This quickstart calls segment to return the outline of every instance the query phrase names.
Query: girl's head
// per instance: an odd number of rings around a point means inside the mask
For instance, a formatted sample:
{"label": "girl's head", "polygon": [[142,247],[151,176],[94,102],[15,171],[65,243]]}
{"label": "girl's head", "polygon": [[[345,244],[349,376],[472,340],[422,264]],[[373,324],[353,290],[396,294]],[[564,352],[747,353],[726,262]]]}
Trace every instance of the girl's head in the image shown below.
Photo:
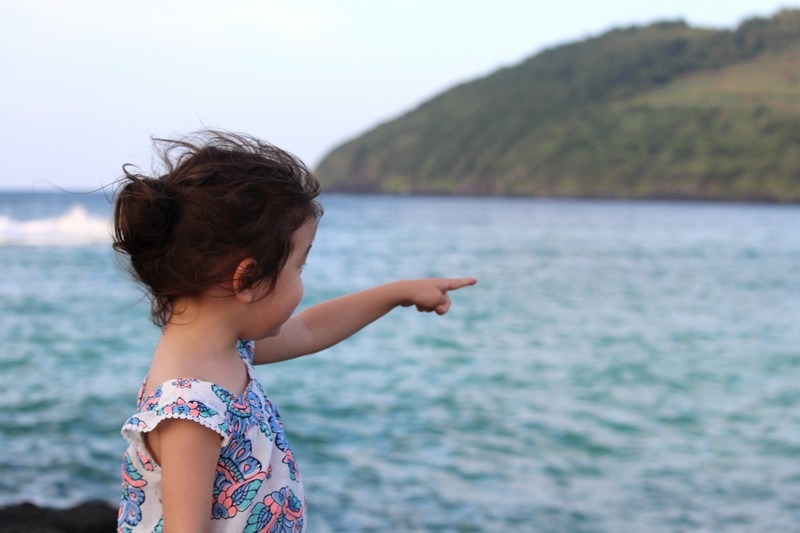
{"label": "girl's head", "polygon": [[163,174],[154,178],[131,172],[127,164],[116,195],[114,219],[114,249],[128,255],[133,276],[146,287],[151,299],[153,321],[161,327],[169,320],[176,298],[200,296],[213,287],[222,286],[229,282],[241,260],[253,258],[252,266],[236,281],[238,289],[246,289],[264,281],[270,293],[290,253],[293,233],[307,221],[321,217],[322,209],[316,198],[319,194],[319,184],[301,161],[276,147],[249,136],[208,130],[183,140],[156,140],[162,146]]}

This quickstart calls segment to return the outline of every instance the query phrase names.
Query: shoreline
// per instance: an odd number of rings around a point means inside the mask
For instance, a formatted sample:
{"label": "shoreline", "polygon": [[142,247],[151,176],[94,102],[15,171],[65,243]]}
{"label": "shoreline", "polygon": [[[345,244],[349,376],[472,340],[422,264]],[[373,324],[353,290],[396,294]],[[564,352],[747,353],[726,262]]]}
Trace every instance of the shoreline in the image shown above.
{"label": "shoreline", "polygon": [[42,507],[32,503],[26,502],[0,507],[0,533],[107,533],[116,529],[118,509],[106,502],[94,500],[82,503],[72,507],[62,509]]}

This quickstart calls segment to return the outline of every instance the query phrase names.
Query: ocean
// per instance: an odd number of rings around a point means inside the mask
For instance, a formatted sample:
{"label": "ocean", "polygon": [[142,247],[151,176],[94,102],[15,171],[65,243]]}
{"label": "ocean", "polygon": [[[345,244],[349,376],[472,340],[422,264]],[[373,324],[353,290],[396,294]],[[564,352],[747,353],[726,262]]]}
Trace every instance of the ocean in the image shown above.
{"label": "ocean", "polygon": [[[800,206],[600,201],[355,196],[326,195],[322,200],[326,210],[305,272],[306,294],[301,306],[401,277],[476,275],[479,285],[453,293],[453,309],[442,317],[401,308],[327,352],[258,369],[262,382],[281,412],[307,489],[310,532],[372,531],[553,532],[800,531]],[[118,502],[120,461],[125,445],[118,428],[135,407],[135,397],[159,331],[148,321],[148,304],[114,259],[109,236],[110,203],[104,195],[0,192],[0,506],[28,500],[57,508],[92,499]]]}

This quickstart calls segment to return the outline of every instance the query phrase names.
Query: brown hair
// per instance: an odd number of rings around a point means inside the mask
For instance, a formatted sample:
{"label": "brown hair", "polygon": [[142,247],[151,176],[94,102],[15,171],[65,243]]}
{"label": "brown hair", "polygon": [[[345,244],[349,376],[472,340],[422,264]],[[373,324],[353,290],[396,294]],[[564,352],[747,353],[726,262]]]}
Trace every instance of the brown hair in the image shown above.
{"label": "brown hair", "polygon": [[244,258],[253,257],[256,265],[246,273],[242,287],[247,288],[261,281],[268,281],[268,293],[274,289],[277,278],[290,253],[293,233],[309,219],[319,219],[323,209],[315,199],[319,194],[319,184],[305,165],[294,156],[274,146],[247,135],[216,131],[203,131],[181,140],[154,139],[155,146],[160,147],[165,172],[157,177],[150,177],[131,171],[131,165],[123,166],[124,175],[116,192],[114,218],[114,250],[129,256],[131,273],[147,290],[152,306],[151,318],[156,325],[163,326],[169,320],[176,297],[194,297],[231,278],[236,267]]}

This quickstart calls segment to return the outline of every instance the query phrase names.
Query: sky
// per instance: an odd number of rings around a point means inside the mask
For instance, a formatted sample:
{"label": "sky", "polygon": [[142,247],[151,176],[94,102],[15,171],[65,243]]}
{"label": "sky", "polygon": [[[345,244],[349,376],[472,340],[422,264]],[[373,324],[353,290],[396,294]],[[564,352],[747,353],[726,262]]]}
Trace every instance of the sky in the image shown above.
{"label": "sky", "polygon": [[800,8],[800,1],[743,0],[618,0],[614,2],[511,0],[407,0],[403,2],[372,0],[227,0],[139,0],[133,3],[90,0],[1,0],[0,17],[0,189],[89,191],[116,181],[125,162],[151,169],[151,137],[174,137],[206,127],[250,133],[296,154],[313,168],[333,147],[401,114],[450,87],[514,65],[544,49],[597,35],[614,28],[681,18],[695,27],[732,29],[745,18],[771,16],[782,8]]}

